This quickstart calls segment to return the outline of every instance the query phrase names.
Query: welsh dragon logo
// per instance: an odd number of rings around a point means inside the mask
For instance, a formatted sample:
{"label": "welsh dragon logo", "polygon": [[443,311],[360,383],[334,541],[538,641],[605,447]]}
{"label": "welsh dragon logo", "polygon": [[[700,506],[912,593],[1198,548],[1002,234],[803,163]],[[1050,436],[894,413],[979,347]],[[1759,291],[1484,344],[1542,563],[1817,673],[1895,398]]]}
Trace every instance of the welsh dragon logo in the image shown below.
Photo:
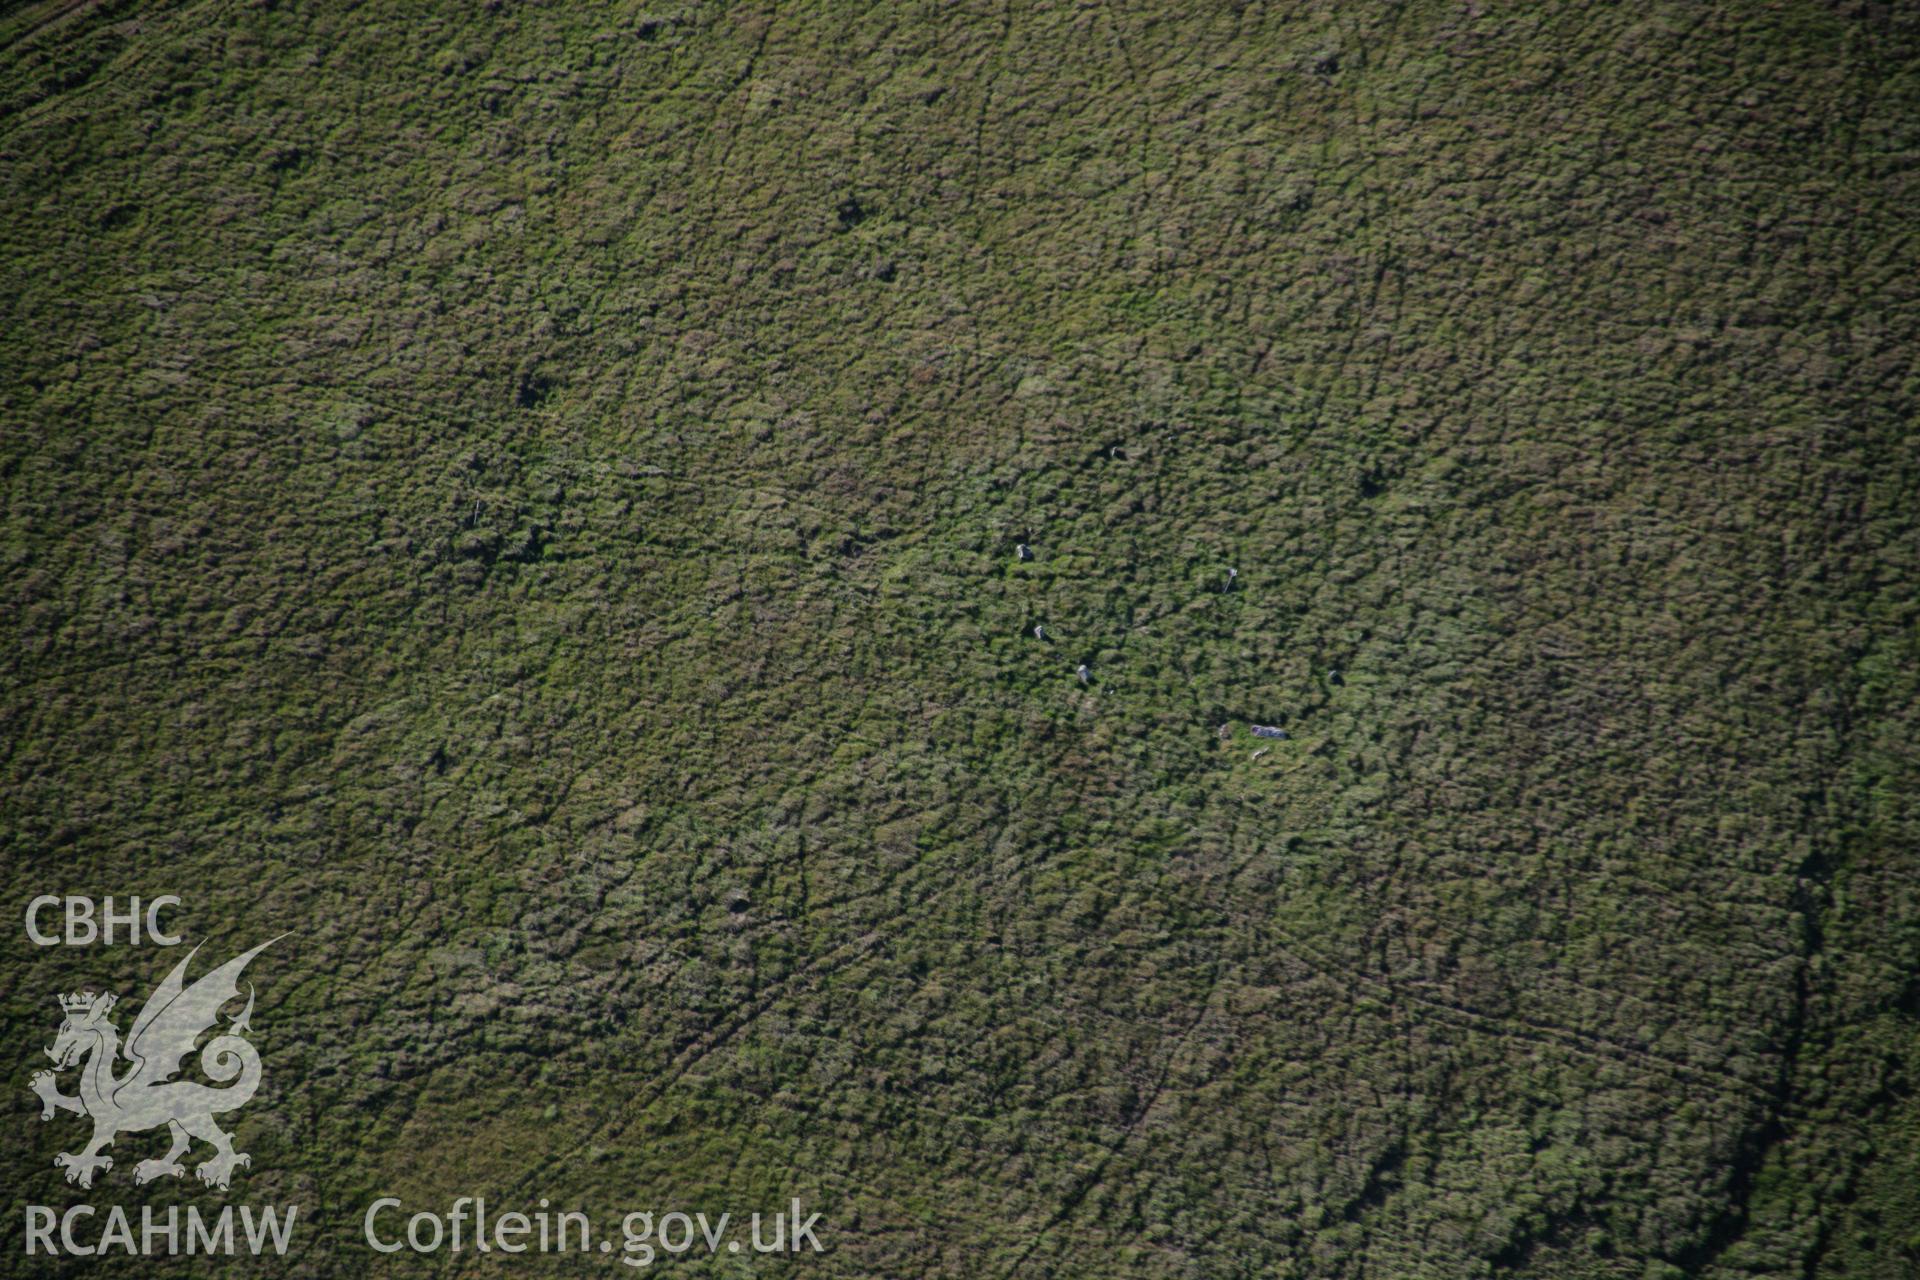
{"label": "welsh dragon logo", "polygon": [[[95,1171],[111,1169],[113,1160],[101,1152],[121,1133],[167,1127],[172,1145],[162,1158],[142,1160],[134,1170],[135,1183],[185,1175],[180,1159],[196,1138],[214,1147],[214,1154],[194,1170],[201,1182],[226,1190],[235,1168],[250,1165],[249,1155],[235,1151],[230,1136],[216,1125],[212,1117],[239,1109],[255,1095],[261,1076],[260,1056],[246,1038],[254,1003],[250,985],[245,1009],[202,1047],[199,1062],[206,1077],[227,1087],[215,1088],[190,1080],[173,1080],[202,1034],[215,1026],[221,1007],[237,997],[240,973],[274,938],[186,985],[185,972],[198,947],[179,963],[147,1000],[123,1045],[109,1015],[117,1000],[113,993],[59,995],[64,1019],[52,1047],[46,1050],[56,1069],[35,1071],[29,1086],[41,1098],[43,1122],[62,1109],[93,1119],[93,1137],[80,1154],[62,1153],[54,1158],[69,1182],[90,1188]],[[55,1073],[80,1066],[78,1096],[60,1093]],[[116,1064],[123,1055],[128,1067],[116,1075]]]}

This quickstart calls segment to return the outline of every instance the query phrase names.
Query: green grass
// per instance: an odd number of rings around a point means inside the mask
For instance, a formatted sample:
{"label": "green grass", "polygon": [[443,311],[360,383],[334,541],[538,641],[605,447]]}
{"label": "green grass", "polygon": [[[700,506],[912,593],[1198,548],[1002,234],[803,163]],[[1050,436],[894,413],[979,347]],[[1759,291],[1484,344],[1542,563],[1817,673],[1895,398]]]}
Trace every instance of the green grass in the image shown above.
{"label": "green grass", "polygon": [[[238,1200],[306,1205],[293,1275],[470,1274],[366,1251],[359,1216],[374,1195],[747,1211],[799,1196],[824,1213],[822,1276],[1898,1276],[1915,1266],[1916,906],[1916,259],[1920,28],[1891,9],[1813,6],[1136,8],[426,6],[29,5],[0,20],[0,370],[1,837],[16,893],[175,893],[209,954],[294,931],[256,964],[266,1089],[240,1116]],[[25,1088],[64,989],[94,979],[137,1001],[162,953],[36,951],[17,933],[5,947],[10,1221],[29,1203],[208,1202],[190,1187],[132,1189],[124,1171],[83,1195],[51,1170],[80,1123],[40,1124]],[[0,1272],[47,1274],[9,1245]]]}

